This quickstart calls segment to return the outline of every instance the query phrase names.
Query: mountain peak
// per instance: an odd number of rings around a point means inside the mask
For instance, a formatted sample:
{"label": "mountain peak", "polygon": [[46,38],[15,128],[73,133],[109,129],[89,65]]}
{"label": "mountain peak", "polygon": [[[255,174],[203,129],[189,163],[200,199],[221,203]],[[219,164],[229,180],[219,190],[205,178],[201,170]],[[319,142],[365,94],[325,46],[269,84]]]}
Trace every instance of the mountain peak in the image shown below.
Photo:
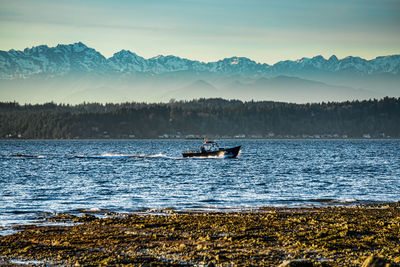
{"label": "mountain peak", "polygon": [[74,43],[73,45],[79,47],[87,47],[85,44],[79,41],[79,42]]}
{"label": "mountain peak", "polygon": [[366,60],[362,58],[357,56],[348,56],[343,59],[341,60],[348,60],[352,61],[357,60]]}
{"label": "mountain peak", "polygon": [[246,57],[239,57],[235,56],[233,57],[225,58],[219,61],[220,62],[229,62],[231,65],[233,61],[233,64],[235,64],[247,62],[256,63],[256,62]]}
{"label": "mountain peak", "polygon": [[136,57],[137,55],[136,53],[132,52],[129,50],[122,49],[121,51],[120,49],[120,51],[113,54],[113,57],[128,57],[132,56]]}
{"label": "mountain peak", "polygon": [[328,60],[330,62],[338,62],[338,57],[337,59],[336,55],[332,55]]}
{"label": "mountain peak", "polygon": [[89,48],[84,44],[81,42],[77,42],[79,43],[74,43],[72,46],[74,52],[78,52],[78,53],[83,51]]}
{"label": "mountain peak", "polygon": [[151,59],[156,60],[164,58],[164,56],[160,54],[160,55],[155,56],[149,59]]}
{"label": "mountain peak", "polygon": [[24,53],[30,54],[33,53],[41,53],[48,50],[50,48],[46,45],[38,45],[40,46],[35,46],[31,48],[26,48],[24,49]]}
{"label": "mountain peak", "polygon": [[[78,53],[88,50],[89,51],[95,51],[94,49],[87,47],[84,43],[80,42],[76,42],[78,43],[68,44],[59,44],[54,48],[56,52],[60,52],[64,50],[71,52]],[[52,47],[51,49],[53,49]]]}
{"label": "mountain peak", "polygon": [[326,60],[322,55],[318,55],[316,56],[315,56],[311,59],[318,61],[326,61]]}

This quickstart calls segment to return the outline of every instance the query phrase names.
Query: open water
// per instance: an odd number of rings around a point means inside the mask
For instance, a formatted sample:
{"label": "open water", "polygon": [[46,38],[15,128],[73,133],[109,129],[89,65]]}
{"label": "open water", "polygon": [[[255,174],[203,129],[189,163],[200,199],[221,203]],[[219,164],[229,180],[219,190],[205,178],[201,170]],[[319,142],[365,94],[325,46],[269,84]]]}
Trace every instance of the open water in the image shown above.
{"label": "open water", "polygon": [[392,202],[400,200],[400,140],[222,140],[219,145],[228,147],[242,144],[242,151],[238,159],[210,158],[184,159],[180,153],[188,148],[197,149],[203,142],[198,140],[97,140],[61,141],[9,140],[0,142],[0,231],[7,232],[7,227],[16,224],[30,223],[47,213],[62,212],[77,213],[87,211],[97,211],[132,212],[150,209],[171,208],[181,210],[215,210],[248,209],[268,206],[341,205],[347,203],[353,204],[373,202]]}

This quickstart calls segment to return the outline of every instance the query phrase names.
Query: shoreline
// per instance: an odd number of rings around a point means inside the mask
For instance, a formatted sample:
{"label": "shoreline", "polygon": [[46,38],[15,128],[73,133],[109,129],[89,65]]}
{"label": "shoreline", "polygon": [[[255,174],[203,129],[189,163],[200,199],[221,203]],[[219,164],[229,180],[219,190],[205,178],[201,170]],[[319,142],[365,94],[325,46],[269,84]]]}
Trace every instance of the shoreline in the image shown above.
{"label": "shoreline", "polygon": [[178,211],[170,209],[153,210],[159,214],[145,213],[109,214],[104,218],[99,218],[87,212],[80,216],[65,214],[56,214],[46,219],[51,225],[36,224],[15,226],[17,233],[0,237],[0,264],[57,265],[190,265],[227,266],[258,265],[275,266],[288,261],[302,261],[310,266],[360,266],[372,255],[379,256],[381,261],[400,267],[400,202],[390,203],[316,207],[264,207],[257,209],[237,211]]}

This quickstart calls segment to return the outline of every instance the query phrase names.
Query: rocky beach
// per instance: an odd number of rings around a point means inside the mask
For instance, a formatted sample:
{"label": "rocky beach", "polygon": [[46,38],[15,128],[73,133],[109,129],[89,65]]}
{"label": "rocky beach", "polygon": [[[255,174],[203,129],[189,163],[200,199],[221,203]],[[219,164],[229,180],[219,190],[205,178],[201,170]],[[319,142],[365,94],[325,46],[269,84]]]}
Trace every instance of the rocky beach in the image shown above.
{"label": "rocky beach", "polygon": [[146,266],[150,265],[187,266],[369,266],[400,266],[400,203],[395,203],[355,206],[309,207],[288,208],[284,207],[269,207],[245,211],[211,212],[164,210],[156,210],[126,214],[112,213],[100,214],[83,213],[79,216],[64,213],[48,215],[44,224],[18,226],[13,229],[18,232],[0,237],[0,263],[7,265],[84,266],[105,265],[117,265]]}

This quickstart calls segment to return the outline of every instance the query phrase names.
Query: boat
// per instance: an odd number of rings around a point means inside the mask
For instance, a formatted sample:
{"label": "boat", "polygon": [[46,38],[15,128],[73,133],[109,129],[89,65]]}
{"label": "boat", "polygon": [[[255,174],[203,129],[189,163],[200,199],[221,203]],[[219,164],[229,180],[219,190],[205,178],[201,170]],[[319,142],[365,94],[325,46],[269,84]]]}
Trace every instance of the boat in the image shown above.
{"label": "boat", "polygon": [[214,141],[205,141],[201,147],[200,146],[200,151],[190,151],[190,149],[189,148],[187,152],[183,152],[182,154],[184,158],[197,157],[219,157],[232,158],[236,158],[240,152],[241,146],[238,146],[230,148],[222,148]]}

